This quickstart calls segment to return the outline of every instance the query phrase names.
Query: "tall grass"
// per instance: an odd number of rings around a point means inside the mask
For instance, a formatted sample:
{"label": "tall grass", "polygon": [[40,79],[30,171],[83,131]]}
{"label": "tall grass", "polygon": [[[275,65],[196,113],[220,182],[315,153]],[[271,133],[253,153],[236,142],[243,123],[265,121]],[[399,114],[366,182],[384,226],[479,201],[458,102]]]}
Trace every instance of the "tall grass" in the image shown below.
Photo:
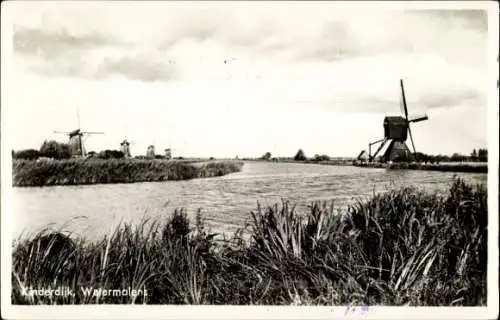
{"label": "tall grass", "polygon": [[[250,214],[248,226],[224,242],[208,232],[199,214],[193,226],[182,210],[177,210],[165,221],[146,221],[136,226],[124,224],[107,237],[95,242],[71,240],[60,233],[43,232],[30,239],[18,240],[13,247],[13,304],[59,303],[225,304],[320,305],[360,304],[409,305],[486,305],[487,227],[487,192],[483,186],[471,186],[457,179],[444,198],[412,188],[391,191],[357,203],[344,212],[336,212],[334,207],[325,203],[312,203],[307,212],[299,212],[286,201],[264,209],[260,206]],[[125,288],[148,289],[148,296],[102,297],[85,296],[79,288],[83,286],[117,289]],[[66,297],[23,296],[22,288],[58,287],[67,286],[74,290],[76,296]]]}
{"label": "tall grass", "polygon": [[243,163],[239,162],[219,162],[207,164],[200,167],[181,161],[122,159],[70,159],[66,160],[13,160],[13,186],[20,186],[75,185],[80,184],[113,183],[124,183],[148,181],[185,180],[201,177],[211,177],[240,171]]}

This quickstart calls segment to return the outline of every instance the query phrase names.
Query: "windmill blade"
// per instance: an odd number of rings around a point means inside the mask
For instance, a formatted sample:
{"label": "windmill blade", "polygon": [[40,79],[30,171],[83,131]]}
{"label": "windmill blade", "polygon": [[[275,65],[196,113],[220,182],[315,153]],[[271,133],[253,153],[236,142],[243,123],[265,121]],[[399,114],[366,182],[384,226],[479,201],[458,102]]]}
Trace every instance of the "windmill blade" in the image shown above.
{"label": "windmill blade", "polygon": [[408,126],[408,130],[410,138],[414,153],[416,156],[416,151],[412,135],[411,128],[412,127]]}
{"label": "windmill blade", "polygon": [[428,120],[428,116],[426,115],[422,115],[424,116],[413,117],[413,118],[408,121],[410,122],[418,122],[426,120]]}
{"label": "windmill blade", "polygon": [[79,129],[81,128],[81,124],[80,111],[79,107],[77,107],[77,124]]}
{"label": "windmill blade", "polygon": [[104,134],[104,132],[80,132],[83,134]]}
{"label": "windmill blade", "polygon": [[67,132],[57,131],[53,131],[53,133],[55,133],[68,134],[72,132]]}
{"label": "windmill blade", "polygon": [[404,111],[404,115],[406,120],[408,121],[408,113],[406,101],[404,89],[403,81],[404,80],[400,79],[400,83],[402,96],[402,100]]}

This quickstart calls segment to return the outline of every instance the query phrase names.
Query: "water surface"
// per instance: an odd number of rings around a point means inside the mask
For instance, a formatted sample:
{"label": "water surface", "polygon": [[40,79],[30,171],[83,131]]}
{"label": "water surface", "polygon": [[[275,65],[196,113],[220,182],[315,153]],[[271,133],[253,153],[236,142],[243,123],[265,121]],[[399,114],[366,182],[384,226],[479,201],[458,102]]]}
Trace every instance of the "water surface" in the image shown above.
{"label": "water surface", "polygon": [[136,222],[146,217],[169,216],[176,208],[185,207],[189,216],[194,217],[199,208],[213,231],[222,232],[231,232],[242,226],[252,210],[256,209],[258,201],[261,205],[269,205],[282,200],[289,200],[303,208],[315,200],[333,201],[338,208],[344,207],[356,200],[367,198],[375,192],[383,192],[389,189],[402,186],[413,185],[434,192],[447,192],[455,174],[473,183],[486,183],[487,174],[446,172],[411,170],[392,170],[343,166],[265,162],[246,162],[241,172],[220,177],[182,181],[150,182],[127,184],[112,184],[23,188],[14,188],[13,193],[14,217],[14,237],[26,232],[30,233],[51,224],[57,228],[62,227],[78,235],[92,238],[109,232],[121,221]]}

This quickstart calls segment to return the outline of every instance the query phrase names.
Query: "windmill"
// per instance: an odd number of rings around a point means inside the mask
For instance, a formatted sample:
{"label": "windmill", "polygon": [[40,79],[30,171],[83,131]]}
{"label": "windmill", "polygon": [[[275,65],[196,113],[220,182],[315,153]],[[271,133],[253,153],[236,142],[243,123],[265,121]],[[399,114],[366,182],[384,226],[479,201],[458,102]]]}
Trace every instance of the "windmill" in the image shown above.
{"label": "windmill", "polygon": [[[384,138],[371,143],[369,143],[369,161],[373,161],[384,147],[385,149],[382,153],[382,161],[410,161],[416,154],[415,146],[411,131],[410,124],[426,120],[428,120],[428,116],[426,115],[410,118],[409,119],[403,82],[402,78],[400,81],[401,91],[401,109],[403,116],[386,116],[383,123],[384,131]],[[413,157],[412,156],[411,152],[405,142],[409,135],[413,150]],[[372,156],[371,151],[371,146],[381,143],[376,151]]]}
{"label": "windmill", "polygon": [[174,149],[172,148],[172,144],[171,140],[173,139],[169,139],[169,141],[168,148],[164,149],[164,151],[165,159],[170,160],[173,158],[173,153]]}
{"label": "windmill", "polygon": [[133,142],[127,141],[129,140],[125,138],[120,144],[120,150],[124,155],[125,157],[129,158],[131,157],[130,146],[131,144],[132,146]]}
{"label": "windmill", "polygon": [[130,146],[135,144],[135,142],[133,141],[131,141],[127,138],[128,134],[127,135],[128,130],[126,124],[124,126],[125,139],[121,142],[120,143],[120,150],[124,155],[127,158],[133,157],[131,155]]}
{"label": "windmill", "polygon": [[[72,157],[85,157],[86,153],[84,145],[84,141],[88,136],[98,134],[104,134],[104,132],[96,132],[82,131],[80,127],[80,118],[79,109],[77,109],[78,128],[70,132],[54,131],[54,133],[58,133],[67,134],[69,138],[68,143]],[[87,136],[85,139],[82,137]]]}

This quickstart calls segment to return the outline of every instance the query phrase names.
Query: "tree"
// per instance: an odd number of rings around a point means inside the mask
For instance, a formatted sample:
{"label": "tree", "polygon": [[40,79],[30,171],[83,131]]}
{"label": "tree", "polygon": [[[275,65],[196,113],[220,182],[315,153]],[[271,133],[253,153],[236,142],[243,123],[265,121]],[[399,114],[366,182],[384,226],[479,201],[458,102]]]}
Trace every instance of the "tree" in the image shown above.
{"label": "tree", "polygon": [[478,157],[479,161],[483,162],[487,162],[488,154],[487,149],[479,149],[478,152]]}
{"label": "tree", "polygon": [[262,155],[261,159],[266,160],[270,160],[272,155],[271,154],[270,152],[267,152],[263,155]]}
{"label": "tree", "polygon": [[476,153],[476,149],[473,149],[473,152],[471,154],[471,159],[472,161],[476,161],[478,156],[477,151]]}
{"label": "tree", "polygon": [[457,153],[453,153],[450,159],[451,161],[456,162],[462,161],[466,160],[467,157],[463,155]]}
{"label": "tree", "polygon": [[49,141],[44,141],[40,149],[40,156],[45,157],[57,159],[66,159],[71,157],[71,152],[68,144],[64,143],[58,143],[57,141],[51,140]]}
{"label": "tree", "polygon": [[303,161],[307,160],[307,159],[302,149],[299,149],[297,153],[294,158],[295,161]]}

